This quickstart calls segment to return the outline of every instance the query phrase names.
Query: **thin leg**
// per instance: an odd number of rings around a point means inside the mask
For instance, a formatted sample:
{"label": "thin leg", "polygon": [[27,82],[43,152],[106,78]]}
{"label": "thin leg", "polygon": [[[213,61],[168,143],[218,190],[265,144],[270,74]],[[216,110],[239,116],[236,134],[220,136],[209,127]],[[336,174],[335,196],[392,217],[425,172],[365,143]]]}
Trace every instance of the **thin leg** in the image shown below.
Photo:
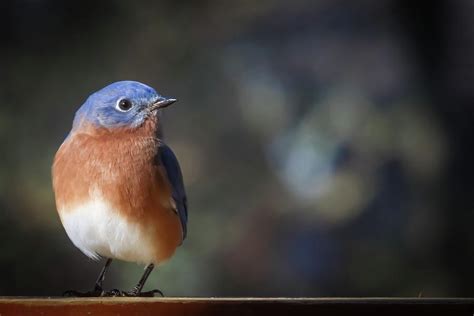
{"label": "thin leg", "polygon": [[142,292],[142,290],[144,286],[147,279],[154,268],[154,264],[149,264],[146,268],[144,273],[136,286],[130,291],[126,292],[115,289],[110,292],[106,292],[108,296],[121,296],[144,297],[152,297],[156,294],[163,296],[163,293],[159,290],[156,289],[151,291],[146,292]]}
{"label": "thin leg", "polygon": [[105,278],[105,275],[112,261],[112,259],[108,258],[97,279],[93,290],[87,292],[83,292],[72,290],[67,291],[63,293],[63,296],[76,297],[96,297],[103,296],[104,294],[102,287],[103,282]]}
{"label": "thin leg", "polygon": [[146,268],[144,273],[138,283],[129,293],[130,294],[132,294],[132,296],[139,296],[139,295],[141,292],[147,279],[154,268],[154,264],[149,264]]}
{"label": "thin leg", "polygon": [[96,291],[100,291],[104,290],[102,288],[103,282],[105,278],[105,275],[112,261],[112,259],[108,258],[97,279],[95,285],[94,290]]}

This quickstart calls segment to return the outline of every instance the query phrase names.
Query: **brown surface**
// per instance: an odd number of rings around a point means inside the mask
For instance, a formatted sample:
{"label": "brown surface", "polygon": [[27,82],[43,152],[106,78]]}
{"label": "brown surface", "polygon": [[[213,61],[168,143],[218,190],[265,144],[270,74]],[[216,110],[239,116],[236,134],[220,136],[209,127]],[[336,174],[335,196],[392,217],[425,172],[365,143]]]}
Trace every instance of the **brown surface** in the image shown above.
{"label": "brown surface", "polygon": [[226,298],[91,298],[87,299],[79,298],[6,298],[0,298],[0,316],[11,315],[240,315],[268,315],[272,314],[285,315],[416,315],[474,315],[474,299],[445,299],[365,298]]}

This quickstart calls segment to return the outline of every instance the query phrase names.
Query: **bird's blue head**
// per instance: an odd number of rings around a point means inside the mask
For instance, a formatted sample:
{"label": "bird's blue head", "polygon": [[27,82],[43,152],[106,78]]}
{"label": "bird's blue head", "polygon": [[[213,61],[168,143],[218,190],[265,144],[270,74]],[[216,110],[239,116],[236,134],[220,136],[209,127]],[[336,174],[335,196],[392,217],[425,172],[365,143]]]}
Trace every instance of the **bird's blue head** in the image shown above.
{"label": "bird's blue head", "polygon": [[146,119],[152,115],[158,110],[168,106],[175,102],[175,99],[167,98],[161,96],[152,88],[144,84],[134,81],[120,81],[111,84],[96,92],[89,96],[85,102],[76,113],[74,120],[73,128],[78,128],[84,122],[91,123],[97,127],[101,127],[109,129],[124,127],[137,127],[143,124]]}

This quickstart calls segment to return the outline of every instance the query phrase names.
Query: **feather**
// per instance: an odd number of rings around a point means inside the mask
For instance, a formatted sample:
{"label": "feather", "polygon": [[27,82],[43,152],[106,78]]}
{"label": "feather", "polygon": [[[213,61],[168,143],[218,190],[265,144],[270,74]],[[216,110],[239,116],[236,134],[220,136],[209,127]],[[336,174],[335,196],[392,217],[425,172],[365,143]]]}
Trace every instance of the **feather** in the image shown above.
{"label": "feather", "polygon": [[172,188],[172,195],[173,199],[176,204],[176,211],[180,219],[182,227],[183,235],[183,241],[186,237],[187,233],[187,222],[188,218],[187,205],[187,199],[183,182],[183,179],[181,171],[178,160],[173,152],[170,147],[163,143],[161,143],[159,147],[158,154],[159,161],[163,165],[165,169],[167,174],[167,178]]}

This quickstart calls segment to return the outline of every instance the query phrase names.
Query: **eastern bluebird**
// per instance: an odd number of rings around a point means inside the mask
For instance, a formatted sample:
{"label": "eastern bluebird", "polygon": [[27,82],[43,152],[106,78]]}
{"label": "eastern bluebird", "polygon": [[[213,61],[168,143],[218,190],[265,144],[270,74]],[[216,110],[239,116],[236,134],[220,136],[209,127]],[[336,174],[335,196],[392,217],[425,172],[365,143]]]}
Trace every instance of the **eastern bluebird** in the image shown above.
{"label": "eastern bluebird", "polygon": [[[138,82],[130,81],[120,81],[112,84],[92,94],[77,111],[73,123],[72,129],[56,153],[52,169],[53,186],[58,213],[67,234],[76,247],[91,259],[108,258],[92,291],[84,293],[69,290],[68,295],[85,296],[152,296],[160,290],[143,293],[142,288],[154,266],[170,258],[186,237],[187,219],[187,201],[180,167],[172,150],[163,142],[161,132],[161,110],[177,101],[160,96],[153,88]],[[129,292],[114,290],[106,293],[101,287],[112,258],[145,264],[147,269],[138,284]]]}

